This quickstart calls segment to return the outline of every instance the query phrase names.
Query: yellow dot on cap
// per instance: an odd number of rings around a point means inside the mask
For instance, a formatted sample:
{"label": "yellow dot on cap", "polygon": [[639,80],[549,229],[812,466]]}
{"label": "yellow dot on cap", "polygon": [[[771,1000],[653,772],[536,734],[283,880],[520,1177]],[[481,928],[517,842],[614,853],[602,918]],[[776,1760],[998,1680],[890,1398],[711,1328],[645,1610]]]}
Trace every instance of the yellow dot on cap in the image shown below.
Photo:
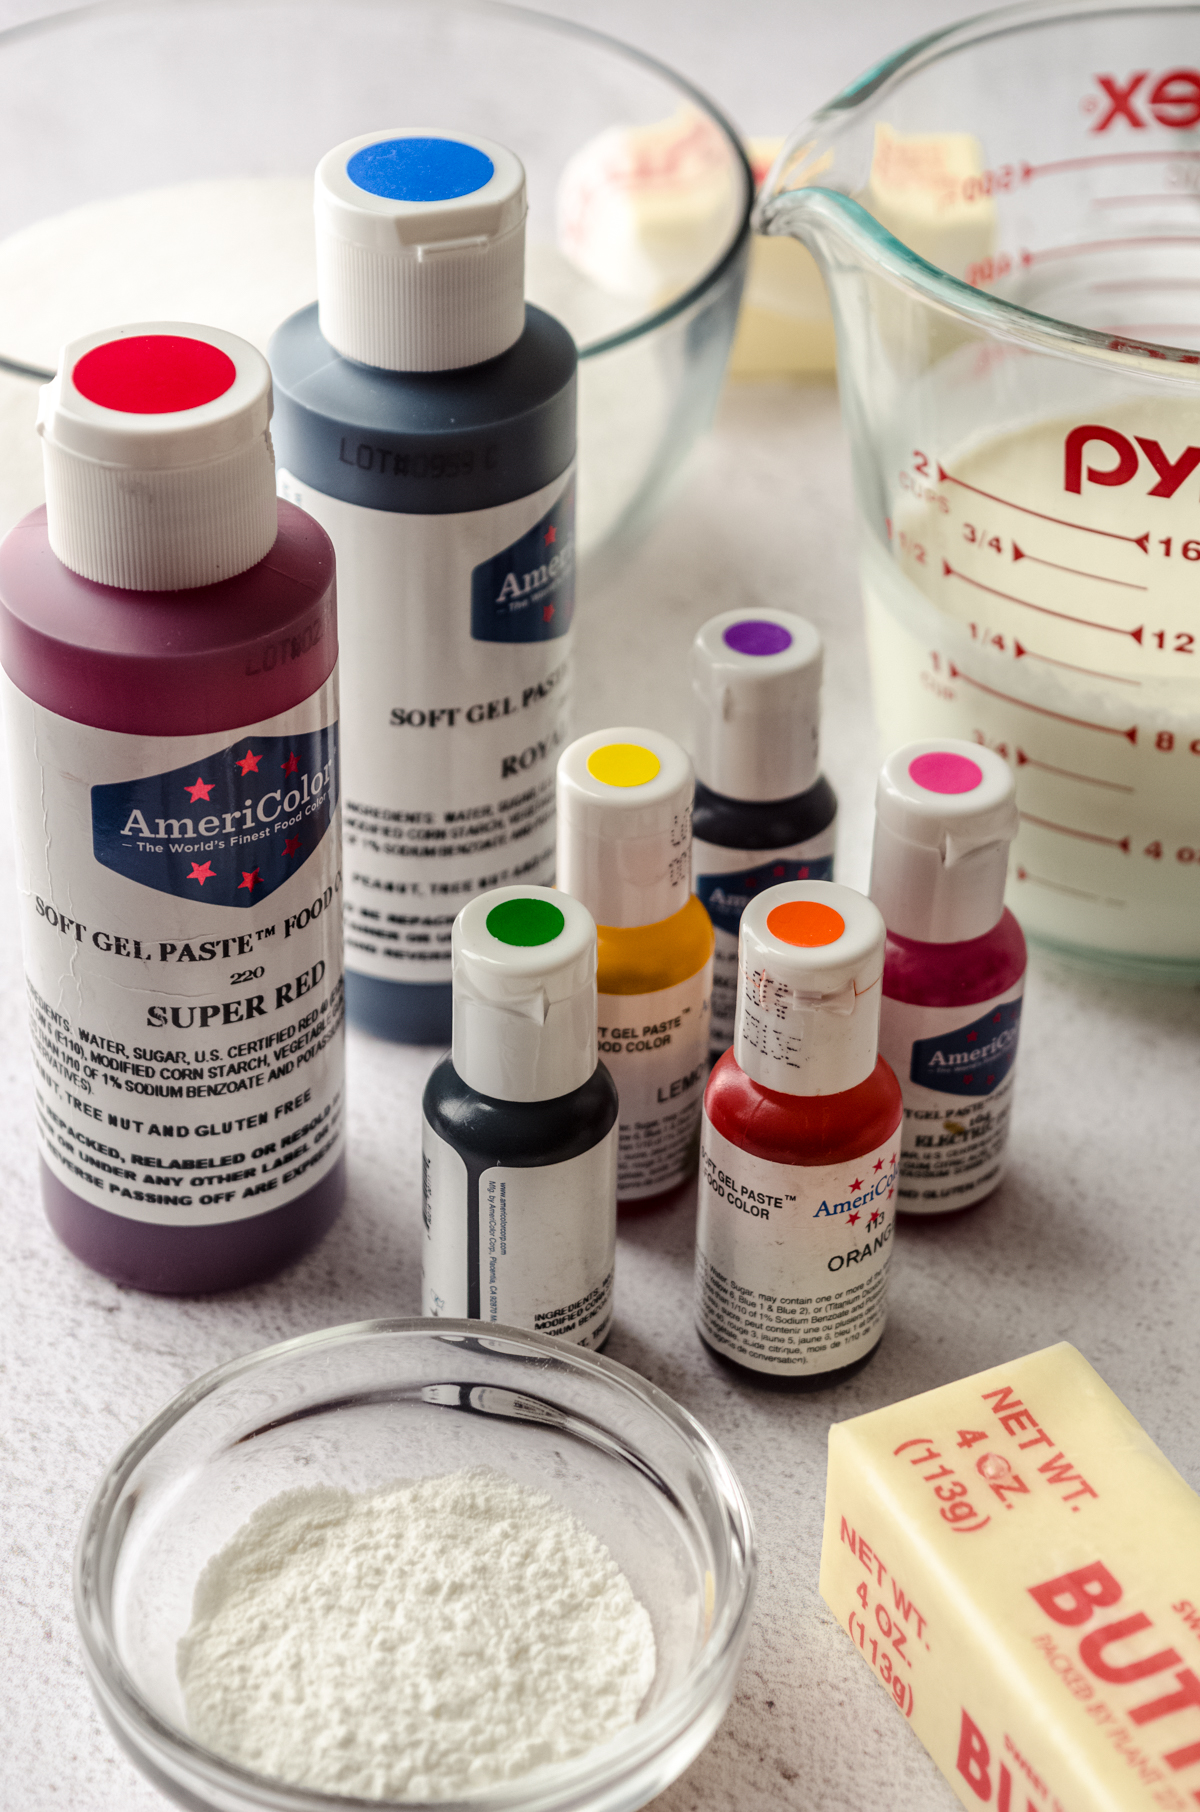
{"label": "yellow dot on cap", "polygon": [[587,760],[587,770],[592,777],[604,784],[619,787],[634,787],[644,785],[653,780],[661,771],[661,761],[651,750],[641,745],[626,743],[611,743],[595,749]]}

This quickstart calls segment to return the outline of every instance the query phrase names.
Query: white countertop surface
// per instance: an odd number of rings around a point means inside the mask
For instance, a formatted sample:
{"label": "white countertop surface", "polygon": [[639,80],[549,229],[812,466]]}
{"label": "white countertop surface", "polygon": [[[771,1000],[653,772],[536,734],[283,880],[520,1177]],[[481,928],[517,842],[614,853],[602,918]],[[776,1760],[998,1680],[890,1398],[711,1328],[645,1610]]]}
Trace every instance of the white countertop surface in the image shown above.
{"label": "white countertop surface", "polygon": [[[1200,1395],[1196,1391],[1195,1123],[1200,1077],[1200,995],[1101,980],[1034,954],[1023,1031],[1009,1177],[987,1206],[959,1218],[898,1228],[887,1333],[873,1362],[842,1388],[791,1398],[733,1383],[700,1349],[690,1317],[694,1191],[668,1211],[621,1227],[616,1326],[606,1352],[652,1379],[699,1417],[726,1450],[751,1498],[761,1542],[759,1606],[734,1705],[710,1747],[656,1805],[663,1812],[876,1812],[932,1812],[956,1800],[816,1592],[828,1424],[1065,1338],[1078,1345],[1189,1480],[1200,1485]],[[7,812],[0,815],[0,1297],[3,1568],[0,1572],[0,1806],[20,1812],[153,1812],[165,1803],[120,1753],[99,1721],[83,1676],[71,1606],[71,1557],[86,1498],[117,1447],[196,1373],[267,1343],[341,1321],[418,1313],[419,1099],[434,1053],[387,1046],[355,1033],[349,1038],[351,1186],[344,1216],[319,1250],[273,1283],[220,1297],[185,1302],[135,1295],[90,1274],[55,1243],[37,1204],[31,1094]],[[731,606],[780,606],[811,616],[827,638],[823,759],[841,799],[838,878],[864,884],[876,761],[853,553],[849,467],[832,383],[735,387],[660,519],[635,548],[586,580],[580,604],[578,729],[642,721],[687,738],[686,647],[701,620]],[[952,15],[951,7],[927,5],[902,23],[882,3],[844,8],[814,92],[802,58],[817,12],[758,3],[739,11],[779,29],[787,55],[769,61],[769,102],[755,118],[746,103],[762,67],[746,43],[732,43],[725,92],[726,9],[667,0],[640,13],[632,4],[561,7],[660,51],[719,94],[750,129],[779,127],[898,39]],[[35,9],[0,5],[0,23]]]}

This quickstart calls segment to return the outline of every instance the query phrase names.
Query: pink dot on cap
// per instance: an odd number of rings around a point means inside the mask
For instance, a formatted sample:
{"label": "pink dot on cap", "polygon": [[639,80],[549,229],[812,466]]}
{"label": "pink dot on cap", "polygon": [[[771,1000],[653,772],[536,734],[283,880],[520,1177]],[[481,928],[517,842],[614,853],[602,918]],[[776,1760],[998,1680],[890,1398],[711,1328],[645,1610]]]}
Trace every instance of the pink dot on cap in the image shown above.
{"label": "pink dot on cap", "polygon": [[216,400],[230,389],[238,375],[234,362],[224,351],[208,342],[181,335],[128,335],[93,348],[77,361],[70,376],[78,393],[89,401],[114,411],[133,414],[168,414],[193,409]]}
{"label": "pink dot on cap", "polygon": [[919,755],[910,762],[908,772],[910,779],[924,790],[945,795],[955,795],[969,792],[981,785],[984,777],[982,769],[975,761],[950,751],[934,750]]}

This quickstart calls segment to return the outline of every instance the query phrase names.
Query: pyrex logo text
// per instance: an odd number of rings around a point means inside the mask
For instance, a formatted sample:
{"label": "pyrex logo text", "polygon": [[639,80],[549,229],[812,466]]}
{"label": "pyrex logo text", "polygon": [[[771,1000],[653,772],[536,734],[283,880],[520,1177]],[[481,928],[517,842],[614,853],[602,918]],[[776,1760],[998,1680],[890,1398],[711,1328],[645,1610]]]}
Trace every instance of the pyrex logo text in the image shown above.
{"label": "pyrex logo text", "polygon": [[[1141,464],[1139,448],[1157,478],[1145,493],[1150,497],[1171,498],[1200,465],[1200,447],[1188,445],[1172,460],[1157,440],[1141,436],[1130,437],[1119,431],[1100,424],[1087,424],[1072,428],[1064,439],[1064,487],[1067,492],[1080,494],[1084,481],[1101,486],[1122,486],[1129,483],[1138,475]],[[1092,443],[1108,449],[1116,456],[1115,463],[1096,465],[1090,463]]]}
{"label": "pyrex logo text", "polygon": [[1136,71],[1124,78],[1101,74],[1094,78],[1101,95],[1088,94],[1083,101],[1084,112],[1097,112],[1099,116],[1091,129],[1093,133],[1104,133],[1120,120],[1135,130],[1143,130],[1154,123],[1164,127],[1182,130],[1200,123],[1200,70],[1177,68],[1156,77],[1148,70]]}

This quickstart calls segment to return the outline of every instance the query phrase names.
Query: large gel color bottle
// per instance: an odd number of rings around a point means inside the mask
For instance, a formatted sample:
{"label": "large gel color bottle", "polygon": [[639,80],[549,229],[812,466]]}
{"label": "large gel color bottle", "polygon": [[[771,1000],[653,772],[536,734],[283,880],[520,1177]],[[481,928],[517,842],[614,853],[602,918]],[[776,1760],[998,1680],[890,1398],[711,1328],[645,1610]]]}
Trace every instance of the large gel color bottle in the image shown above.
{"label": "large gel color bottle", "polygon": [[425,131],[392,131],[355,138],[326,155],[316,174],[318,303],[287,320],[271,341],[281,493],[315,517],[332,537],[338,558],[344,709],[347,1005],[352,1020],[381,1036],[413,1043],[447,1043],[451,1029],[451,926],[466,900],[497,883],[554,880],[554,763],[568,736],[570,630],[574,600],[575,346],[559,322],[523,301],[525,180],[518,158],[487,139]]}
{"label": "large gel color bottle", "polygon": [[526,1327],[598,1348],[611,1330],[616,1231],[617,1093],[597,1053],[596,927],[588,911],[570,896],[547,889],[507,887],[478,896],[460,911],[453,928],[454,1027],[452,1052],[432,1071],[423,1100],[423,1310],[427,1315],[461,1317]]}
{"label": "large gel color bottle", "polygon": [[343,1183],[339,781],[333,548],[322,529],[276,496],[269,428],[272,384],[265,359],[231,333],[154,323],[95,334],[68,345],[40,408],[47,500],[0,545],[0,641],[44,1206],[55,1233],[84,1262],[118,1282],[149,1290],[186,1294],[241,1285],[294,1259],[325,1232],[341,1207]]}
{"label": "large gel color bottle", "polygon": [[599,1050],[617,1085],[620,1107],[618,1196],[621,1207],[651,1208],[694,1174],[697,1165],[700,1105],[707,1065],[714,934],[706,911],[690,890],[691,816],[694,782],[691,761],[677,743],[655,731],[619,727],[579,738],[564,753],[558,765],[559,885],[585,903],[598,924]]}
{"label": "large gel color bottle", "polygon": [[823,650],[818,632],[804,618],[778,610],[737,610],[712,618],[697,632],[692,649],[696,786],[693,825],[693,888],[711,916],[715,936],[711,1046],[713,1061],[732,1045],[738,994],[738,931],[742,910],[758,891],[787,881],[832,879],[837,800],[819,765],[819,713]]}
{"label": "large gel color bottle", "polygon": [[712,1352],[756,1382],[788,1387],[836,1383],[866,1361],[883,1335],[893,1230],[902,1100],[896,1079],[877,1051],[885,930],[879,911],[862,895],[836,883],[782,884],[754,896],[742,916],[740,935],[741,986],[734,1044],[712,1071],[705,1094],[696,1247],[696,1319],[702,1341]]}
{"label": "large gel color bottle", "polygon": [[903,1086],[905,1111],[898,1201],[903,1211],[932,1215],[974,1205],[996,1189],[1005,1169],[1026,963],[1026,946],[1020,926],[1003,902],[1009,844],[1019,828],[1013,774],[1002,756],[970,742],[943,740],[910,743],[887,757],[878,782],[870,891],[888,926],[880,1047]]}

